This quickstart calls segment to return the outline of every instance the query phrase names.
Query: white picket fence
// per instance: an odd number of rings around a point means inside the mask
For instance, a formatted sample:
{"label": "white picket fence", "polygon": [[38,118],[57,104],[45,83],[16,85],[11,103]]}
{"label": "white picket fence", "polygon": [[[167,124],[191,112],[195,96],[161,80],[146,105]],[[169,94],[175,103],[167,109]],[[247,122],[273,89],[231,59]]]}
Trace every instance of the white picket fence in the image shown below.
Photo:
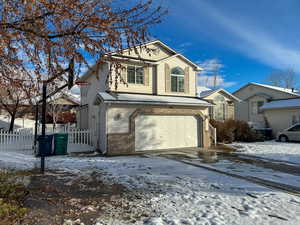
{"label": "white picket fence", "polygon": [[7,131],[0,131],[0,151],[20,150],[26,151],[31,150],[32,150],[32,148],[34,140],[34,136],[32,132],[32,129],[26,129],[22,130],[18,130],[14,132],[11,133]]}
{"label": "white picket fence", "polygon": [[91,130],[71,129],[67,130],[66,133],[68,133],[68,151],[69,153],[78,152],[83,152],[94,151],[95,149],[92,142],[92,134],[93,134]]}
{"label": "white picket fence", "polygon": [[[33,154],[34,136],[33,129],[22,129],[14,132],[10,133],[6,131],[0,131],[0,151],[32,151]],[[69,129],[64,131],[64,133],[68,133],[68,153],[94,151],[95,149],[92,142],[92,132],[93,131],[89,130]]]}

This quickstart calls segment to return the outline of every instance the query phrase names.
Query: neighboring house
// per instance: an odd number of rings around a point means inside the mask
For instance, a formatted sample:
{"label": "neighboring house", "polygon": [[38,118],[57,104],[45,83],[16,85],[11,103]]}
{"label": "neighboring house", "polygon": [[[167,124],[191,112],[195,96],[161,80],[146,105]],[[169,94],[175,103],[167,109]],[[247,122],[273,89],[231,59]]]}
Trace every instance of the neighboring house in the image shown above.
{"label": "neighboring house", "polygon": [[95,131],[95,136],[93,140],[99,150],[108,155],[126,154],[138,151],[194,147],[209,147],[211,140],[209,130],[209,103],[198,98],[196,94],[197,74],[202,70],[197,65],[159,41],[152,41],[137,48],[138,52],[127,49],[120,55],[112,54],[113,58],[118,60],[125,68],[122,73],[122,78],[127,84],[120,83],[115,91],[115,73],[113,72],[111,82],[106,82],[111,62],[109,61],[95,66],[80,78],[81,80],[89,84],[81,87],[81,95],[80,128],[88,128]]}
{"label": "neighboring house", "polygon": [[74,94],[69,91],[65,91],[55,95],[48,100],[47,115],[47,123],[51,123],[55,127],[57,123],[59,124],[63,124],[70,123],[75,124],[77,119],[76,117],[77,115],[78,110],[80,107],[80,95],[78,95]]}
{"label": "neighboring house", "polygon": [[210,116],[210,119],[221,121],[223,121],[229,119],[235,119],[235,103],[239,103],[240,101],[239,99],[225,90],[221,88],[217,89],[214,90],[203,87],[198,87],[198,95],[200,98],[205,100],[213,104],[214,106],[210,108],[209,112]]}
{"label": "neighboring house", "polygon": [[[72,123],[76,123],[76,114],[80,106],[80,95],[73,94],[69,91],[65,91],[57,94],[49,99],[48,98],[47,113],[47,122],[52,123],[53,114],[57,114],[59,123],[63,123],[64,120],[60,119],[65,116],[68,116],[70,121],[72,121]],[[20,106],[16,117],[14,129],[24,128],[33,128],[35,123],[35,111],[36,113],[35,107],[28,102],[24,102],[26,103]],[[5,109],[0,107],[0,129],[8,130],[10,121],[10,116]],[[72,118],[65,113],[73,114]],[[39,112],[41,112],[41,104]],[[11,107],[15,107],[12,104]]]}
{"label": "neighboring house", "polygon": [[249,83],[233,93],[233,95],[240,99],[242,102],[236,103],[235,114],[236,119],[245,121],[250,122],[254,124],[258,127],[263,128],[268,126],[266,119],[261,108],[264,104],[272,100],[283,99],[288,99],[293,98],[300,97],[300,93],[296,90],[283,88],[274,86],[256,83]]}
{"label": "neighboring house", "polygon": [[76,113],[80,105],[80,95],[74,94],[70,92],[63,92],[56,95],[49,100],[49,104],[52,105],[60,105],[63,111],[68,111],[72,113]]}
{"label": "neighboring house", "polygon": [[269,124],[273,131],[273,134],[276,136],[278,132],[282,131],[285,129],[290,127],[295,124],[300,123],[300,97],[297,98],[289,99],[274,100],[264,104],[261,108],[262,109],[267,120]]}

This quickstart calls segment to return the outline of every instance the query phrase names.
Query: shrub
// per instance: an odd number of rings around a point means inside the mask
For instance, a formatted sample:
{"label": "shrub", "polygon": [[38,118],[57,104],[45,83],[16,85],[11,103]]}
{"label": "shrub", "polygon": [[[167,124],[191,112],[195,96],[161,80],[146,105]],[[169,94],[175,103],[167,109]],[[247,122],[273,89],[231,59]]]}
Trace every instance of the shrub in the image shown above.
{"label": "shrub", "polygon": [[263,140],[261,136],[251,129],[247,122],[243,121],[234,120],[230,119],[231,120],[226,120],[223,122],[219,121],[211,120],[211,124],[217,129],[217,138],[218,142],[228,143],[232,143],[234,141],[248,142],[261,141]]}

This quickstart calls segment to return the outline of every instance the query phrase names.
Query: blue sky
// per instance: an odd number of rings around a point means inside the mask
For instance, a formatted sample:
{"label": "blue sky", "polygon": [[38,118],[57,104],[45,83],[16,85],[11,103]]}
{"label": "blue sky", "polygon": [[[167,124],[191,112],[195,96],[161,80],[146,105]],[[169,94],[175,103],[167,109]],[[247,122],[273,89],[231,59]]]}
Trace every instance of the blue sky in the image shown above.
{"label": "blue sky", "polygon": [[300,75],[300,0],[294,0],[178,0],[162,0],[163,5],[167,6],[169,10],[169,14],[164,18],[162,23],[152,28],[152,33],[154,37],[161,40],[171,47],[177,50],[193,61],[204,64],[207,69],[207,73],[203,74],[201,79],[210,84],[210,76],[209,69],[216,64],[220,67],[221,75],[219,82],[225,88],[230,91],[234,91],[243,85],[249,82],[257,82],[266,83],[266,76],[274,70],[292,68]]}

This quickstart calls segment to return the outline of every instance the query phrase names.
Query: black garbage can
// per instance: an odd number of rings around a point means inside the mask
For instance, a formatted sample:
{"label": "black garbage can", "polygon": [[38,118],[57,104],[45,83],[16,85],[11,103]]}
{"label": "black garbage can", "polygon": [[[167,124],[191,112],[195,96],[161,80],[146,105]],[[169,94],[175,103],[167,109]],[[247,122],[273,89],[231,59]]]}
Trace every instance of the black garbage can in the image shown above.
{"label": "black garbage can", "polygon": [[52,146],[53,139],[53,135],[49,135],[43,136],[39,135],[41,136],[38,136],[37,140],[39,144],[37,145],[39,146],[38,151],[38,156],[49,156],[53,155]]}

